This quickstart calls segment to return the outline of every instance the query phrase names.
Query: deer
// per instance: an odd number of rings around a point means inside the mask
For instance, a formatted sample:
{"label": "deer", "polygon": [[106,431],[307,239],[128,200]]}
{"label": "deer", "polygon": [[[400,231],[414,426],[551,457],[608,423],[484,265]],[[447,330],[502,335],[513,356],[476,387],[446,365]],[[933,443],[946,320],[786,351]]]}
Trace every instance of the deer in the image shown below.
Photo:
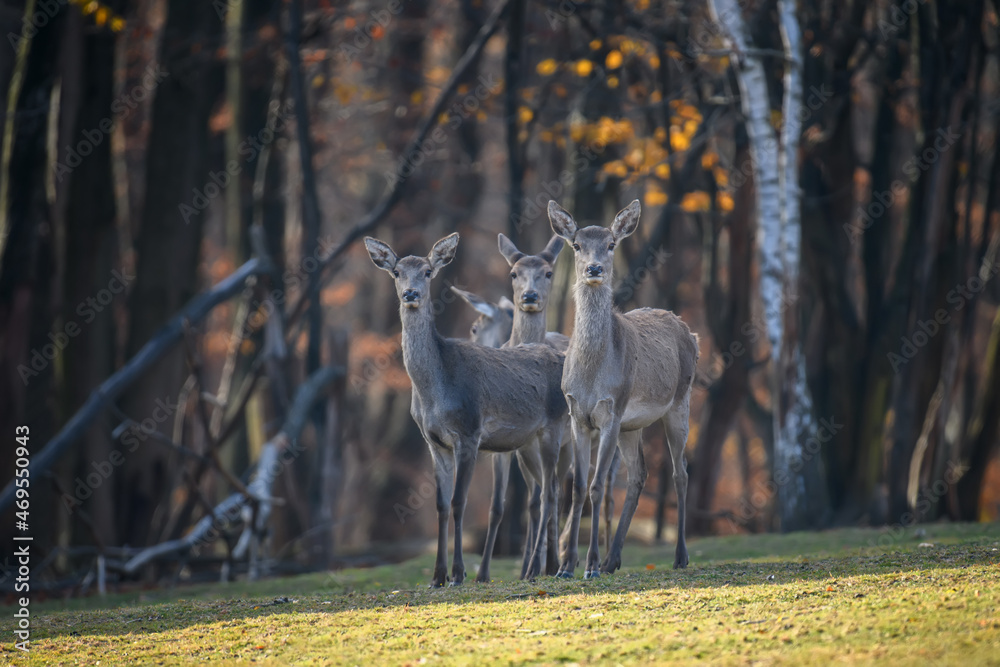
{"label": "deer", "polygon": [[505,296],[501,297],[496,303],[492,303],[476,294],[451,286],[451,290],[480,314],[470,327],[470,340],[486,346],[496,348],[500,347],[509,340],[512,330],[515,305]]}
{"label": "deer", "polygon": [[[613,261],[616,247],[637,229],[641,210],[639,200],[634,200],[616,215],[610,227],[590,226],[580,229],[573,217],[553,200],[547,205],[551,229],[573,247],[576,280],[573,289],[575,303],[574,328],[564,365],[562,387],[568,405],[575,447],[574,478],[586,481],[589,471],[589,454],[594,438],[598,443],[597,465],[589,491],[593,514],[593,527],[598,525],[600,504],[605,490],[605,480],[617,447],[627,471],[627,491],[616,533],[603,563],[600,559],[597,531],[592,529],[584,579],[615,572],[621,565],[621,552],[647,473],[641,443],[642,429],[660,419],[664,426],[671,458],[678,509],[678,521],[674,568],[685,568],[689,562],[685,539],[685,510],[688,479],[684,455],[689,427],[690,396],[699,356],[699,339],[674,312],[642,307],[622,314],[613,304]],[[569,525],[569,543],[557,576],[571,578],[577,561],[577,545],[583,503],[574,502]]]}
{"label": "deer", "polygon": [[[429,289],[434,276],[454,259],[460,236],[455,233],[436,241],[427,257],[407,256],[400,259],[388,244],[367,236],[364,243],[374,265],[392,275],[401,309],[403,363],[412,382],[411,413],[429,447],[434,465],[438,519],[438,541],[432,587],[462,585],[466,575],[462,547],[464,513],[472,474],[479,451],[509,453],[537,441],[541,469],[529,471],[540,481],[542,497],[540,522],[545,526],[556,509],[556,469],[567,409],[561,386],[564,357],[548,345],[538,344],[499,348],[484,347],[468,340],[445,338],[437,332]],[[450,580],[447,571],[448,517],[454,518],[455,533],[453,563]],[[539,531],[533,549],[533,563],[540,563],[546,532]]]}

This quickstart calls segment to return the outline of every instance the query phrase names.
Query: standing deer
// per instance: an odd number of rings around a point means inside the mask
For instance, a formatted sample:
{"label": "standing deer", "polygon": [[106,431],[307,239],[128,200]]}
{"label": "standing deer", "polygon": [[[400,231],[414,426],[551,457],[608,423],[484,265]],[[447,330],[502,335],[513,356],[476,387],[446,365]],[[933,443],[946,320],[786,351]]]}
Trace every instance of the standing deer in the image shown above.
{"label": "standing deer", "polygon": [[[698,338],[675,313],[645,307],[621,314],[613,305],[613,262],[615,246],[635,231],[640,217],[640,204],[636,199],[617,214],[609,230],[595,225],[579,229],[572,216],[552,200],[547,204],[552,230],[571,244],[575,254],[575,325],[564,368],[562,386],[569,407],[576,450],[574,473],[577,479],[587,479],[592,438],[598,437],[597,465],[590,489],[594,526],[598,525],[600,503],[605,490],[605,480],[617,446],[628,472],[627,492],[616,534],[604,562],[599,564],[598,531],[592,530],[584,578],[598,577],[601,572],[610,573],[620,568],[622,546],[647,475],[641,444],[641,430],[658,419],[663,422],[672,459],[678,506],[678,532],[674,568],[683,568],[689,563],[685,540],[685,504],[688,478],[684,458],[688,429],[690,394],[699,353]],[[582,504],[574,501],[568,550],[558,576],[572,577],[577,558],[577,546]]]}
{"label": "standing deer", "polygon": [[[394,277],[401,312],[403,361],[412,383],[411,413],[430,449],[435,469],[439,534],[432,586],[443,586],[447,581],[447,548],[449,505],[456,525],[451,585],[460,585],[465,577],[462,543],[463,520],[468,490],[478,451],[512,452],[536,440],[539,444],[541,470],[536,471],[542,487],[541,521],[544,526],[555,511],[555,473],[567,406],[560,386],[564,357],[547,345],[531,345],[494,349],[465,340],[443,338],[436,330],[429,290],[433,277],[454,259],[459,237],[456,232],[436,242],[427,258],[411,256],[400,259],[387,244],[369,237],[364,242],[374,264]],[[545,535],[540,530],[532,557],[538,562]]]}

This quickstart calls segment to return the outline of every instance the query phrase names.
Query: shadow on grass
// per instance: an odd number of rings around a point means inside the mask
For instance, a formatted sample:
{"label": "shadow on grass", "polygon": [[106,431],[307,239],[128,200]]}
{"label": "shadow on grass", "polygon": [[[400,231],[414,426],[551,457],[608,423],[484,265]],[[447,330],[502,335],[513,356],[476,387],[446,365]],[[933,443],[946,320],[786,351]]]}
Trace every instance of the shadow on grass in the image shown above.
{"label": "shadow on grass", "polygon": [[73,636],[110,636],[157,633],[220,622],[229,623],[264,617],[306,614],[335,614],[380,608],[388,613],[406,606],[524,603],[526,609],[540,597],[619,595],[624,592],[683,591],[759,585],[784,587],[783,595],[824,595],[829,582],[845,578],[893,575],[907,577],[919,572],[933,578],[936,570],[1000,563],[1000,555],[988,540],[972,540],[977,543],[922,548],[912,544],[903,549],[869,554],[787,560],[754,560],[701,565],[678,571],[624,571],[592,580],[566,580],[543,576],[534,582],[467,583],[460,587],[440,589],[415,588],[372,592],[346,591],[336,580],[297,596],[219,600],[184,600],[149,606],[85,612],[65,612],[37,617],[33,639]]}

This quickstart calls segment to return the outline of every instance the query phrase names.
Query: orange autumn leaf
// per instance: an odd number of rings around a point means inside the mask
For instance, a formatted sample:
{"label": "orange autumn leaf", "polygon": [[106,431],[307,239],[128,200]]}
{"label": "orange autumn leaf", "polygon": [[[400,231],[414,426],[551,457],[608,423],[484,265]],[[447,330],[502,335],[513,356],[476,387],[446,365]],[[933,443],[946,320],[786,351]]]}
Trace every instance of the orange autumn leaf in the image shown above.
{"label": "orange autumn leaf", "polygon": [[558,65],[554,59],[549,58],[540,62],[536,65],[536,72],[542,76],[549,76],[556,72]]}
{"label": "orange autumn leaf", "polygon": [[729,212],[733,210],[735,206],[733,198],[729,193],[721,192],[716,195],[716,202],[719,209],[725,212]]}
{"label": "orange autumn leaf", "polygon": [[688,193],[682,198],[681,207],[684,211],[691,212],[700,212],[709,211],[711,204],[711,199],[707,192],[701,191]]}
{"label": "orange autumn leaf", "polygon": [[575,68],[577,75],[581,77],[587,77],[593,72],[593,62],[587,59],[582,59],[577,62]]}
{"label": "orange autumn leaf", "polygon": [[606,55],[605,65],[607,69],[612,70],[622,67],[623,57],[621,52],[617,50],[612,50]]}
{"label": "orange autumn leaf", "polygon": [[644,200],[645,205],[649,207],[664,205],[668,203],[668,194],[658,189],[650,189],[645,193]]}

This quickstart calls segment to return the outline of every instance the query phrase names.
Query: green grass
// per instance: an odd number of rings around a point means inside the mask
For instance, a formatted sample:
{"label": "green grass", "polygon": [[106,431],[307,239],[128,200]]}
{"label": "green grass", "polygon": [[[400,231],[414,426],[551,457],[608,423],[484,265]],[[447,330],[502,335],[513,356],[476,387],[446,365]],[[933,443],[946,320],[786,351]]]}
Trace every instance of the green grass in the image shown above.
{"label": "green grass", "polygon": [[[63,603],[51,602],[34,606],[31,664],[177,664],[193,662],[279,664],[647,664],[651,663],[772,664],[866,663],[884,661],[893,664],[1000,664],[1000,524],[934,525],[893,534],[868,529],[702,539],[690,542],[691,566],[685,571],[671,571],[672,546],[626,545],[624,571],[594,581],[541,579],[533,583],[517,581],[513,560],[495,560],[493,584],[427,590],[433,557],[424,556],[399,565],[219,586],[200,586]],[[4,658],[15,658],[9,643],[5,643]]]}

